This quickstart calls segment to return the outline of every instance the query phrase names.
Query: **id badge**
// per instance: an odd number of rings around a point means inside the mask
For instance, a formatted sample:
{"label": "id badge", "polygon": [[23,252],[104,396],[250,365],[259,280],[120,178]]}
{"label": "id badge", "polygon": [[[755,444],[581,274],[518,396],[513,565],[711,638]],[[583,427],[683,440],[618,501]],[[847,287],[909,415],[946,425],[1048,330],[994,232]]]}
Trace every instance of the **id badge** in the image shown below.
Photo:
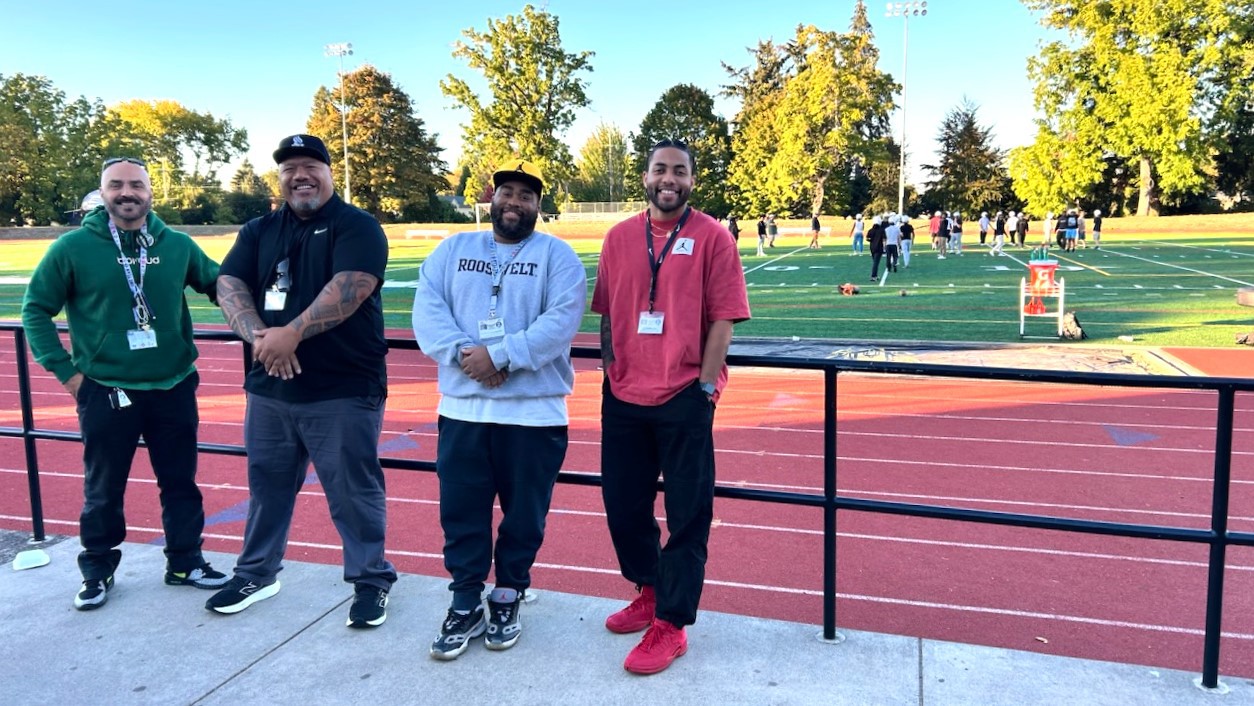
{"label": "id badge", "polygon": [[661,335],[663,331],[664,314],[661,312],[648,312],[641,312],[638,327],[638,334],[649,335]]}
{"label": "id badge", "polygon": [[115,388],[108,393],[110,403],[112,408],[116,410],[124,409],[132,405],[132,403],[125,391],[120,388]]}
{"label": "id badge", "polygon": [[136,350],[153,348],[157,347],[157,339],[154,331],[150,329],[127,330],[127,337],[130,350]]}
{"label": "id badge", "polygon": [[481,341],[500,338],[504,336],[505,332],[503,319],[497,318],[490,318],[478,321],[478,329],[479,337]]}
{"label": "id badge", "polygon": [[267,311],[282,311],[285,307],[287,292],[278,290],[265,290],[264,301],[264,309]]}

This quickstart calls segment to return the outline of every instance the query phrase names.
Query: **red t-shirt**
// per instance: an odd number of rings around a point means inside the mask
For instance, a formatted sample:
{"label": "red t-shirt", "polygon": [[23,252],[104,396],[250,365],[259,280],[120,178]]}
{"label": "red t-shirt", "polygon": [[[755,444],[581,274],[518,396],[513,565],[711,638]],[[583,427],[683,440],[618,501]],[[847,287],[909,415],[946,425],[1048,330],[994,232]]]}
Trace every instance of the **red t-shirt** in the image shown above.
{"label": "red t-shirt", "polygon": [[[662,335],[638,334],[641,312],[648,311],[651,271],[645,238],[648,228],[644,212],[611,228],[603,243],[591,307],[594,312],[610,315],[614,360],[607,371],[612,393],[622,401],[645,406],[660,406],[699,378],[709,322],[721,320],[744,321],[750,317],[745,279],[736,243],[728,231],[711,217],[694,209],[659,268],[654,312],[664,314]],[[678,219],[666,222],[653,221],[654,230],[665,234],[652,237],[655,257],[660,255]],[[716,383],[718,395],[726,384],[728,373],[724,364]]]}

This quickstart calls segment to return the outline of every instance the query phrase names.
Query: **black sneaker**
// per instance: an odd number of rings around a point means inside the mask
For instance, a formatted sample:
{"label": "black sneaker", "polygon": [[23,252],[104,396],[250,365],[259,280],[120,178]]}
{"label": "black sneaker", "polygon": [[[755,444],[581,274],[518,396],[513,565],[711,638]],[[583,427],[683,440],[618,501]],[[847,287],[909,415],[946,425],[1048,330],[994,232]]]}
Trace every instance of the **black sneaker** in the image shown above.
{"label": "black sneaker", "polygon": [[380,626],[386,619],[386,608],[388,601],[388,591],[368,584],[358,583],[355,587],[355,596],[349,612],[349,616],[346,625],[351,628],[370,628]]}
{"label": "black sneaker", "polygon": [[522,627],[519,614],[519,609],[522,597],[520,593],[515,600],[508,602],[499,602],[489,599],[488,604],[489,621],[486,631],[485,647],[491,650],[503,650],[508,649],[516,643],[521,635]]}
{"label": "black sneaker", "polygon": [[467,650],[470,640],[483,635],[487,627],[483,607],[478,605],[473,611],[466,613],[459,612],[450,608],[439,634],[431,646],[430,653],[432,658],[446,661],[455,659]]}
{"label": "black sneaker", "polygon": [[74,605],[77,610],[84,611],[96,609],[104,605],[107,601],[108,591],[114,586],[114,578],[111,574],[107,579],[84,580],[80,589],[74,598]]}
{"label": "black sneaker", "polygon": [[196,588],[209,590],[221,588],[227,584],[229,579],[224,573],[215,570],[206,562],[205,564],[188,572],[180,572],[166,571],[164,579],[165,584],[179,586],[191,586]]}
{"label": "black sneaker", "polygon": [[215,612],[225,614],[232,614],[240,612],[254,603],[272,597],[280,591],[280,582],[276,579],[269,583],[262,583],[238,576],[235,576],[220,590],[212,596],[205,604],[206,609]]}

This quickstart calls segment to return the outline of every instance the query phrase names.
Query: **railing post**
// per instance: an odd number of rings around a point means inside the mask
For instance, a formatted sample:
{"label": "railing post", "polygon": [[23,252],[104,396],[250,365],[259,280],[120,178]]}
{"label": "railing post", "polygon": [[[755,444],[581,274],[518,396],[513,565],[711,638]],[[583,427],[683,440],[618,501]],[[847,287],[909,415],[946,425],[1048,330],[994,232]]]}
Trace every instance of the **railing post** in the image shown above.
{"label": "railing post", "polygon": [[1222,610],[1227,541],[1227,530],[1229,507],[1235,391],[1230,385],[1218,389],[1219,398],[1217,415],[1211,524],[1212,539],[1210,543],[1204,641],[1204,651],[1201,682],[1204,688],[1217,689],[1222,625]]}
{"label": "railing post", "polygon": [[825,367],[824,372],[824,450],[823,457],[824,483],[823,550],[824,554],[823,569],[823,640],[836,640],[836,430],[836,389],[837,371],[835,367]]}
{"label": "railing post", "polygon": [[42,542],[46,539],[42,506],[42,499],[37,456],[36,441],[33,435],[34,425],[31,387],[24,328],[15,328],[14,337],[22,428],[31,509],[32,531],[32,542]]}

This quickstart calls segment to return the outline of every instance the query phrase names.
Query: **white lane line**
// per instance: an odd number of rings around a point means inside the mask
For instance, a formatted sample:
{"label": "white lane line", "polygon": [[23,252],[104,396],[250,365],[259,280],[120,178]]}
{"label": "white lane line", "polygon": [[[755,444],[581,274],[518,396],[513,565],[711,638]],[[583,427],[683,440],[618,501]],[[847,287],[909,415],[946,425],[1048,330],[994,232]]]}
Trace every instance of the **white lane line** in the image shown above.
{"label": "white lane line", "polygon": [[807,250],[809,248],[801,247],[754,267],[744,271],[745,276],[782,260],[790,256]]}
{"label": "white lane line", "polygon": [[1111,250],[1110,254],[1132,259],[1185,271],[1234,283],[1243,286],[1254,286],[1254,283],[1243,281],[1217,274],[1169,263]]}

